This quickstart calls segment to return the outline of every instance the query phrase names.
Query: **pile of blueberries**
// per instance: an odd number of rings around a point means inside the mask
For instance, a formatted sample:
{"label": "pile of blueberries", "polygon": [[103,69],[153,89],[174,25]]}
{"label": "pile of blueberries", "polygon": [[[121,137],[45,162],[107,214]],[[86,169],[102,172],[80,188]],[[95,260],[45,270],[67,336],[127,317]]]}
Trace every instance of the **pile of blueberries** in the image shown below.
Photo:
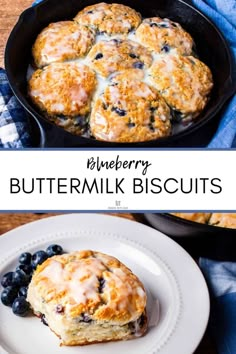
{"label": "pile of blueberries", "polygon": [[52,244],[45,251],[41,250],[36,252],[32,255],[27,252],[21,254],[19,258],[19,264],[16,268],[14,272],[9,272],[4,275],[1,280],[1,284],[4,289],[1,294],[1,302],[6,306],[11,306],[14,314],[20,316],[26,316],[30,312],[30,308],[29,304],[26,300],[27,296],[28,286],[31,280],[33,273],[37,266],[41,264],[48,258],[56,255],[60,255],[64,252],[61,246],[56,244]]}

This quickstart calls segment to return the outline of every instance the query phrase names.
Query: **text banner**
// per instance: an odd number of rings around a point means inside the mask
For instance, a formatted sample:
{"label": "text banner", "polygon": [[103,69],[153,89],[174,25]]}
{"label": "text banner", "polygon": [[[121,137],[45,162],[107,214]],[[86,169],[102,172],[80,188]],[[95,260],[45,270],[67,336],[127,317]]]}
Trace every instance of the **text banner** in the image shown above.
{"label": "text banner", "polygon": [[236,210],[236,151],[190,150],[101,150],[82,149],[78,150],[1,150],[0,155],[1,170],[0,179],[0,211],[20,210],[47,211],[51,210],[72,211],[171,211],[198,211],[202,210],[229,211]]}

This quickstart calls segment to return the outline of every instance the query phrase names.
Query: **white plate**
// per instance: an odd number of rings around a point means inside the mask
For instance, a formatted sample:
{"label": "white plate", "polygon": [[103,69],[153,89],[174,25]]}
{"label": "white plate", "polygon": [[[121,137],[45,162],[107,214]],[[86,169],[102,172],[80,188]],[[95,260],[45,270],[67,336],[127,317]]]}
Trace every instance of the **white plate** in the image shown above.
{"label": "white plate", "polygon": [[137,354],[192,354],[199,343],[205,331],[209,314],[209,300],[208,291],[203,277],[198,267],[188,254],[172,240],[159,232],[142,224],[116,217],[94,214],[73,214],[52,217],[28,224],[11,231],[0,237],[0,276],[16,267],[18,255],[23,251],[28,251],[32,252],[44,248],[54,241],[61,244],[66,251],[85,249],[93,249],[113,255],[125,263],[141,280],[144,284],[148,294],[148,306],[149,328],[148,332],[144,337],[124,342],[118,342],[92,345],[83,347],[59,347],[58,338],[35,317],[21,318],[12,314],[11,309],[0,304],[0,353],[21,354],[116,354],[124,353]]}

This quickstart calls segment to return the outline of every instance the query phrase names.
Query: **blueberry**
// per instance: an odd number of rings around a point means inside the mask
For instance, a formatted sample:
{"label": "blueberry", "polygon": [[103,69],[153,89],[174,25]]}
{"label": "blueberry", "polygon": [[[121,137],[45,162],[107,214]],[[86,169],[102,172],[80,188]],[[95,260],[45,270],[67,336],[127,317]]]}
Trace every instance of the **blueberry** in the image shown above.
{"label": "blueberry", "polygon": [[31,261],[31,254],[27,252],[23,253],[22,253],[19,258],[19,263],[22,264],[26,265],[30,265]]}
{"label": "blueberry", "polygon": [[140,328],[142,328],[144,325],[146,321],[145,320],[145,316],[142,314],[137,321]]}
{"label": "blueberry", "polygon": [[49,246],[46,250],[47,255],[50,257],[57,255],[61,255],[63,252],[63,250],[61,246],[56,244],[53,244]]}
{"label": "blueberry", "polygon": [[120,39],[113,39],[113,42],[117,44],[123,43],[122,42],[122,40]]}
{"label": "blueberry", "polygon": [[102,53],[98,53],[95,57],[94,59],[97,60],[103,58],[103,54]]}
{"label": "blueberry", "polygon": [[161,23],[160,22],[159,27],[164,28],[169,28],[169,24],[167,23]]}
{"label": "blueberry", "polygon": [[16,271],[18,270],[22,270],[25,274],[30,275],[32,274],[32,269],[31,265],[27,265],[21,264],[16,267]]}
{"label": "blueberry", "polygon": [[131,332],[131,334],[133,334],[138,333],[136,332],[140,330],[138,329],[140,329],[144,326],[146,321],[145,322],[145,318],[144,315],[142,315],[135,321],[133,321],[129,323],[129,328]]}
{"label": "blueberry", "polygon": [[74,118],[74,125],[77,126],[81,126],[81,127],[85,125],[86,124],[86,120],[84,116],[78,116]]}
{"label": "blueberry", "polygon": [[28,275],[22,270],[16,270],[13,274],[13,279],[12,277],[13,283],[13,285],[20,287],[21,286],[28,285],[29,281],[29,275]]}
{"label": "blueberry", "polygon": [[173,119],[178,122],[181,122],[182,120],[182,115],[180,111],[172,109],[171,111]]}
{"label": "blueberry", "polygon": [[21,296],[15,299],[12,305],[12,310],[15,315],[22,316],[22,317],[26,316],[29,312],[30,308],[29,304],[26,300],[25,297]]}
{"label": "blueberry", "polygon": [[129,327],[129,328],[131,332],[132,335],[133,333],[133,335],[137,333],[138,328],[137,327],[137,321],[133,321],[128,323]]}
{"label": "blueberry", "polygon": [[107,106],[103,101],[102,106],[104,110],[107,110],[108,107]]}
{"label": "blueberry", "polygon": [[64,307],[61,305],[57,305],[56,308],[56,313],[60,314],[64,313]]}
{"label": "blueberry", "polygon": [[154,123],[155,121],[155,119],[153,115],[151,115],[150,120],[151,123]]}
{"label": "blueberry", "polygon": [[10,286],[14,285],[13,284],[12,280],[13,276],[13,272],[7,272],[9,273],[4,274],[1,280],[1,284],[4,288]]}
{"label": "blueberry", "polygon": [[140,62],[135,62],[133,65],[133,67],[139,69],[143,69],[144,64],[143,63],[139,61]]}
{"label": "blueberry", "polygon": [[48,326],[48,323],[46,319],[44,314],[43,314],[39,317],[41,318],[41,322],[45,325]]}
{"label": "blueberry", "polygon": [[128,31],[129,33],[135,29],[132,25],[129,30],[128,28]]}
{"label": "blueberry", "polygon": [[57,118],[64,122],[64,121],[68,119],[65,115],[61,114],[57,114]]}
{"label": "blueberry", "polygon": [[158,24],[156,23],[150,23],[150,27],[158,27]]}
{"label": "blueberry", "polygon": [[130,128],[135,127],[135,123],[130,122],[126,125]]}
{"label": "blueberry", "polygon": [[19,290],[18,295],[19,296],[21,297],[22,296],[26,298],[27,296],[28,289],[25,285],[23,288],[22,286]]}
{"label": "blueberry", "polygon": [[105,285],[105,279],[104,278],[100,278],[98,279],[99,283],[99,288],[98,289],[99,293],[102,293],[102,291]]}
{"label": "blueberry", "polygon": [[81,313],[82,318],[82,322],[88,323],[93,321],[92,320],[88,315],[83,313],[82,315]]}
{"label": "blueberry", "polygon": [[2,303],[6,306],[11,306],[17,296],[17,288],[10,286],[8,286],[2,291],[1,295],[1,299]]}
{"label": "blueberry", "polygon": [[154,128],[152,123],[151,122],[148,126],[150,130],[150,131],[154,132],[155,130],[155,128]]}
{"label": "blueberry", "polygon": [[120,116],[124,116],[128,113],[126,111],[117,107],[112,107],[112,111],[114,111]]}
{"label": "blueberry", "polygon": [[48,258],[48,254],[45,251],[41,250],[36,252],[35,252],[32,257],[31,265],[33,269],[36,269],[37,266],[41,264]]}
{"label": "blueberry", "polygon": [[163,47],[162,45],[161,51],[167,53],[170,51],[170,47],[168,45],[164,45]]}
{"label": "blueberry", "polygon": [[129,56],[134,59],[138,58],[138,56],[136,54],[132,53],[130,53]]}

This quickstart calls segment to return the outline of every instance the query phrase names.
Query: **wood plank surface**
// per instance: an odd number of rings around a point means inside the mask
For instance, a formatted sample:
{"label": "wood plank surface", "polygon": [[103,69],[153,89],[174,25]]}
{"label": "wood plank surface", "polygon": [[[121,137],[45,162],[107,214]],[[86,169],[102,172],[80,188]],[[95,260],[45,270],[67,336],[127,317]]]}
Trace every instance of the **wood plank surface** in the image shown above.
{"label": "wood plank surface", "polygon": [[16,22],[19,16],[27,7],[31,6],[32,2],[32,0],[0,0],[0,67],[4,67],[4,54],[6,42],[11,30]]}
{"label": "wood plank surface", "polygon": [[[7,213],[5,214],[0,214],[0,235],[15,228],[19,226],[27,223],[33,221],[45,218],[49,216],[60,215],[57,213],[40,214],[26,213]],[[194,354],[216,354],[216,351],[208,333],[209,332],[207,332],[204,337],[198,348],[195,352]],[[108,214],[110,215],[114,215],[134,220],[134,218],[132,214],[117,214],[113,213],[115,214]],[[144,353],[136,353],[139,354],[146,354]],[[175,353],[168,353],[171,354],[177,354]],[[179,349],[178,352],[179,354]],[[191,354],[193,353],[188,353]]]}

